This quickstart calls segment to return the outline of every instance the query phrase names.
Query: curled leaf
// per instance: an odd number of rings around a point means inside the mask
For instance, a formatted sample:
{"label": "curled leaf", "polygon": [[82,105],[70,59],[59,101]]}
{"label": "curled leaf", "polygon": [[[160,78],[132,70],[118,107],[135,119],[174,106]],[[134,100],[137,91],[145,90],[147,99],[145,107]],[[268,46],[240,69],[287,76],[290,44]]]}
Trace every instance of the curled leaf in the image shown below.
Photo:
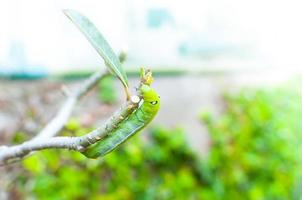
{"label": "curled leaf", "polygon": [[64,14],[74,23],[85,36],[98,53],[103,58],[105,63],[111,72],[119,78],[125,88],[126,94],[127,94],[127,98],[128,100],[130,96],[128,88],[128,81],[127,76],[118,58],[115,54],[110,46],[103,36],[98,30],[92,22],[86,17],[78,12],[74,10],[63,10]]}

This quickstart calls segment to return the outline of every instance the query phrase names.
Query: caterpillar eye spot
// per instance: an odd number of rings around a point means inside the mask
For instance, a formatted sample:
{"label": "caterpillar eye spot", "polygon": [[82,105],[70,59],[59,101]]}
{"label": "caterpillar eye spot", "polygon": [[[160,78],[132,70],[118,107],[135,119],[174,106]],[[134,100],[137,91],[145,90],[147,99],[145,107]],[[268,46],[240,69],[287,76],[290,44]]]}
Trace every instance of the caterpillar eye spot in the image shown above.
{"label": "caterpillar eye spot", "polygon": [[156,101],[149,102],[153,105],[155,105],[159,102],[157,101]]}

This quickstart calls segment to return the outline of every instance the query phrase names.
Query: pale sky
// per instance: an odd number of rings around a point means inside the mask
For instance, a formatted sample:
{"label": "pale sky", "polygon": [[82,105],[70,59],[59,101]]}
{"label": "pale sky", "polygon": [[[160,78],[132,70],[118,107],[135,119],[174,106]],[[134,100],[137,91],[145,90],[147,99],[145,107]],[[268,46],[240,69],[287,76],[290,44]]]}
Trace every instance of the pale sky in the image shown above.
{"label": "pale sky", "polygon": [[[12,44],[21,45],[25,52],[27,65],[42,65],[52,73],[65,70],[95,68],[103,63],[95,51],[81,34],[62,13],[62,9],[70,8],[75,9],[88,16],[105,36],[116,52],[124,49],[129,51],[130,65],[139,65],[143,64],[172,66],[179,62],[184,66],[193,62],[198,64],[208,66],[214,65],[229,66],[237,62],[236,57],[228,58],[215,57],[209,61],[205,59],[179,57],[178,52],[179,43],[188,40],[196,40],[207,41],[220,44],[219,42],[223,41],[248,47],[249,58],[243,61],[238,58],[241,67],[256,65],[263,67],[280,67],[301,69],[302,63],[301,55],[302,49],[302,27],[301,23],[302,15],[302,2],[291,0],[284,1],[268,0],[255,0],[251,1],[239,0],[191,0],[181,1],[169,0],[165,1],[117,0],[108,1],[92,0],[57,0],[53,1],[45,0],[12,0],[8,1],[0,0],[0,66],[9,66],[15,63],[9,55]],[[150,8],[162,8],[168,10],[175,20],[175,26],[151,31],[144,27],[147,13]],[[134,23],[138,24],[138,29],[132,30],[130,25]]]}

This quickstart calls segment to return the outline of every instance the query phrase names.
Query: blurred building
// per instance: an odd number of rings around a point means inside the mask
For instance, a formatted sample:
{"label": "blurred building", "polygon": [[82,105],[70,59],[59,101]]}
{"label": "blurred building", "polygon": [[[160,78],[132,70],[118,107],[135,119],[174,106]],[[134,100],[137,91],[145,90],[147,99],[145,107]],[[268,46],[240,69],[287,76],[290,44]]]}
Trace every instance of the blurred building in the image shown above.
{"label": "blurred building", "polygon": [[230,1],[206,0],[168,1],[150,0],[146,1],[132,0],[123,0],[101,1],[97,0],[85,1],[57,0],[53,1],[41,0],[30,0],[26,1],[16,0],[0,2],[0,74],[8,74],[14,72],[23,72],[39,76],[73,70],[91,70],[103,65],[102,60],[84,37],[62,13],[62,9],[75,9],[91,19],[105,36],[116,53],[125,50],[129,53],[126,65],[128,69],[139,67],[143,65],[159,69],[177,68],[190,70],[235,69],[284,67],[299,68],[302,63],[300,56],[302,41],[301,37],[302,30],[299,20],[302,16],[299,9],[301,2],[292,0],[276,2],[272,0],[263,2],[259,0],[248,2],[238,0]]}

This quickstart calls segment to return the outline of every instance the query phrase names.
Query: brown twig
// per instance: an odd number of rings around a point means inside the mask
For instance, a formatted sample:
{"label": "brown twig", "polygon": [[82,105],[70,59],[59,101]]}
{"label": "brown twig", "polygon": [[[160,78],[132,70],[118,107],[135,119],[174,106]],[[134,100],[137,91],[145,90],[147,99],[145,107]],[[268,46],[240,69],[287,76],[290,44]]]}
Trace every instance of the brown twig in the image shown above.
{"label": "brown twig", "polygon": [[138,96],[134,95],[131,99],[109,118],[107,122],[103,126],[99,127],[91,132],[79,137],[54,137],[63,127],[69,118],[74,107],[77,101],[95,85],[100,79],[107,74],[102,72],[98,72],[93,75],[74,93],[70,96],[60,110],[55,118],[35,137],[31,140],[25,142],[19,145],[11,146],[10,147],[4,146],[0,147],[0,166],[5,165],[9,163],[15,162],[20,160],[31,153],[38,150],[59,148],[60,149],[66,149],[80,151],[84,150],[88,146],[100,140],[114,129],[118,124],[129,116],[138,106],[140,99]]}

